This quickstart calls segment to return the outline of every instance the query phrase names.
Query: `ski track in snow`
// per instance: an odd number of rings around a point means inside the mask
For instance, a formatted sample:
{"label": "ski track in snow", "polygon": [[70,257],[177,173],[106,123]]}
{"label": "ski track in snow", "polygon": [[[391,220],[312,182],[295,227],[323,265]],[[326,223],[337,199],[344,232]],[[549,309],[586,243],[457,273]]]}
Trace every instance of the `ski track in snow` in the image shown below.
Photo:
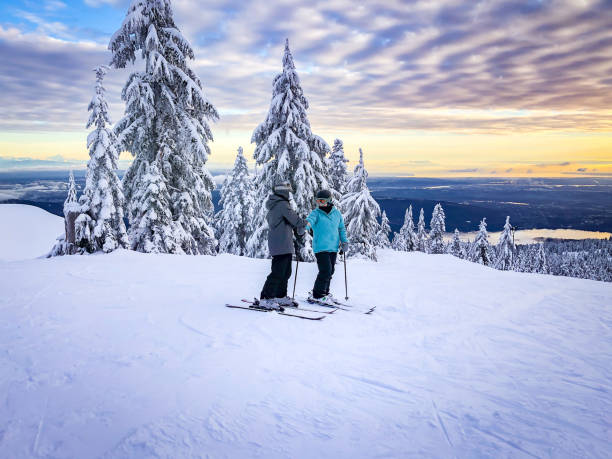
{"label": "ski track in snow", "polygon": [[[112,254],[0,262],[0,457],[262,457],[610,457],[612,433],[612,285],[594,281],[496,271],[450,257],[380,251],[380,263],[348,260],[349,294],[356,303],[378,305],[372,316],[339,311],[319,323],[223,307],[259,292],[270,262],[223,255],[217,257],[157,256],[121,251]],[[314,264],[300,264],[297,293],[310,290],[316,271]],[[331,288],[343,296],[343,268],[340,264]]]}

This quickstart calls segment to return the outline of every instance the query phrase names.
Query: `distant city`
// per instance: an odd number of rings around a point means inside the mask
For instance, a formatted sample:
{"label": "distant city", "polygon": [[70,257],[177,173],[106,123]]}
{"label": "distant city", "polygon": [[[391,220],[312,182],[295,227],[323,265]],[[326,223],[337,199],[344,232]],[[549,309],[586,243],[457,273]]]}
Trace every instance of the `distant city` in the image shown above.
{"label": "distant city", "polygon": [[[386,212],[393,231],[398,231],[402,224],[406,208],[411,204],[416,219],[420,208],[424,209],[426,222],[429,222],[434,205],[438,202],[442,203],[446,216],[446,230],[451,233],[456,227],[461,233],[469,233],[477,230],[479,221],[486,216],[489,231],[494,232],[501,230],[508,214],[512,223],[518,230],[543,229],[565,229],[604,232],[612,232],[612,178],[450,178],[370,177],[368,182],[372,194]],[[0,203],[26,203],[37,206],[57,215],[62,215],[62,205],[66,196],[68,171],[63,170],[0,171]],[[85,170],[75,170],[75,178],[80,191],[84,186]],[[565,231],[558,234],[563,238],[584,238],[577,233]],[[212,170],[219,185],[223,178],[224,170]],[[213,194],[214,204],[218,206],[219,195],[218,188]],[[542,232],[542,237],[552,237],[551,232]]]}

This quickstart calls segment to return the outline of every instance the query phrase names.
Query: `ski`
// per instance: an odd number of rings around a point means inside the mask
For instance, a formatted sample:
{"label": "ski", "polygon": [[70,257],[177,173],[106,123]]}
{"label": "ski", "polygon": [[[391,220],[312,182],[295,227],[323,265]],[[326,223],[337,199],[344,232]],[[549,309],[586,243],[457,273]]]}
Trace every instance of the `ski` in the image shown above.
{"label": "ski", "polygon": [[347,311],[361,312],[368,315],[372,313],[376,308],[376,306],[366,307],[367,310],[363,311],[359,311],[356,309],[351,309],[355,307],[354,306],[337,301],[333,301],[333,305],[326,303],[318,301],[312,298],[308,298],[307,301],[312,304],[316,304],[324,307],[335,308]]}
{"label": "ski", "polygon": [[[332,314],[338,310],[340,308],[332,307],[334,308],[330,311],[324,311],[304,308],[298,305],[299,306],[282,306],[285,308],[294,309],[300,311],[312,312],[326,314]],[[250,304],[254,307],[257,307],[255,302],[245,299],[243,299],[240,301]]]}
{"label": "ski", "polygon": [[241,306],[226,304],[225,306],[229,308],[240,309],[262,312],[275,312],[280,315],[308,320],[322,320],[327,316],[320,316],[312,317],[301,315],[288,313],[284,311],[263,308],[259,308],[255,306]]}
{"label": "ski", "polygon": [[324,307],[329,308],[333,308],[342,310],[346,311],[350,311],[350,309],[336,304],[332,305],[324,302],[318,301],[315,299],[306,299],[307,302],[311,304],[315,304]]}
{"label": "ski", "polygon": [[[362,310],[358,312],[362,312],[365,314],[371,314],[376,308],[376,306],[366,306],[367,311],[364,311]],[[334,304],[337,305],[345,306],[351,308],[355,307],[353,305],[349,305],[345,303],[337,302],[339,301],[334,301]],[[351,310],[357,311],[357,309],[353,309]]]}
{"label": "ski", "polygon": [[[332,300],[335,305],[350,308],[356,307],[353,305],[347,304],[334,299],[335,300]],[[370,306],[372,307],[366,306],[367,311],[363,313],[366,314],[371,314],[376,308],[376,306]]]}

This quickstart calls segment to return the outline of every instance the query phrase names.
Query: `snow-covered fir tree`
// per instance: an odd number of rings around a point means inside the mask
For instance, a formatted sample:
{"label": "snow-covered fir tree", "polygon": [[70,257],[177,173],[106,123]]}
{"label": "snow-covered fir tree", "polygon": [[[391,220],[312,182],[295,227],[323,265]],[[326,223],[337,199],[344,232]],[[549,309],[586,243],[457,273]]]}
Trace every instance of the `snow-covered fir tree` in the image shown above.
{"label": "snow-covered fir tree", "polygon": [[532,245],[524,245],[520,251],[519,248],[521,246],[517,246],[517,253],[514,259],[512,270],[519,272],[532,272]]}
{"label": "snow-covered fir tree", "polygon": [[[122,92],[122,98],[126,104],[125,116],[114,126],[121,148],[128,151],[135,157],[122,182],[131,226],[129,232],[131,246],[136,250],[143,251],[198,254],[212,254],[216,252],[216,241],[210,224],[214,215],[211,193],[214,188],[212,177],[205,167],[210,151],[208,143],[212,138],[209,121],[218,119],[217,111],[204,95],[201,81],[188,64],[194,57],[193,50],[174,22],[170,0],[132,0],[122,26],[111,38],[109,48],[112,53],[112,66],[123,69],[140,55],[144,61],[144,69],[131,74]],[[159,189],[159,194],[147,189],[149,185]]]}
{"label": "snow-covered fir tree", "polygon": [[343,142],[339,139],[335,139],[330,156],[327,160],[329,182],[335,199],[338,203],[346,191],[346,184],[348,180],[347,167],[346,163],[350,162],[344,157]]}
{"label": "snow-covered fir tree", "polygon": [[94,130],[88,135],[87,142],[90,158],[87,166],[86,185],[79,201],[81,206],[79,216],[76,220],[76,245],[85,251],[90,253],[98,251],[110,252],[118,248],[128,248],[128,240],[125,225],[123,219],[123,210],[124,200],[120,181],[116,173],[119,152],[117,150],[116,139],[112,131],[106,125],[111,123],[103,85],[103,79],[109,67],[100,66],[95,69],[96,77],[95,93],[88,107],[90,114],[86,127],[96,126]]}
{"label": "snow-covered fir tree", "polygon": [[382,213],[381,220],[378,231],[376,235],[376,246],[382,248],[390,248],[391,244],[388,236],[391,230],[388,218],[385,211],[383,209]]}
{"label": "snow-covered fir tree", "polygon": [[222,208],[216,215],[216,225],[219,244],[219,251],[239,255],[246,255],[246,244],[251,230],[252,220],[256,207],[253,180],[249,174],[247,161],[243,154],[243,148],[239,147],[233,170],[225,180],[220,192],[221,196],[220,201]]}
{"label": "snow-covered fir tree", "polygon": [[[264,200],[270,193],[275,183],[281,180],[289,180],[293,189],[293,204],[298,214],[305,217],[312,209],[314,196],[319,189],[329,189],[325,159],[325,155],[330,151],[329,147],[323,139],[312,133],[306,111],[309,106],[306,98],[303,93],[287,39],[285,45],[282,72],[274,78],[271,104],[266,119],[254,130],[251,141],[257,144],[253,155],[257,164],[261,166],[257,178],[257,196]],[[248,253],[250,257],[268,257],[266,211],[265,205],[257,206],[258,211],[254,219],[254,232],[248,242]],[[308,259],[313,258],[311,251],[307,246],[303,254]]]}
{"label": "snow-covered fir tree", "polygon": [[411,205],[408,206],[410,207],[406,210],[404,222],[399,233],[395,233],[393,240],[392,246],[395,250],[404,251],[413,251],[417,249],[417,236],[414,230],[415,230]]}
{"label": "snow-covered fir tree", "polygon": [[512,226],[510,223],[510,218],[508,215],[496,249],[496,253],[497,257],[495,267],[501,270],[511,270],[514,264],[514,257],[516,249],[515,248],[512,235]]}
{"label": "snow-covered fir tree", "polygon": [[537,252],[535,252],[535,262],[533,266],[534,272],[545,274],[549,274],[548,262],[547,264],[546,254],[544,248],[544,244],[540,243],[538,246]]}
{"label": "snow-covered fir tree", "polygon": [[430,223],[429,244],[429,249],[430,253],[441,254],[445,252],[445,246],[443,238],[445,231],[446,233],[445,222],[445,215],[442,207],[439,203],[435,205]]}
{"label": "snow-covered fir tree", "polygon": [[353,176],[349,177],[346,183],[345,188],[346,193],[350,193],[355,192],[360,190],[362,186],[362,179],[364,172],[364,165],[362,159],[363,155],[361,147],[359,150],[360,154],[360,160],[355,166],[353,172]]}
{"label": "snow-covered fir tree", "polygon": [[416,245],[416,250],[427,253],[428,251],[428,241],[427,234],[425,228],[424,210],[421,207],[420,211],[419,218],[417,226]]}
{"label": "snow-covered fir tree", "polygon": [[70,169],[69,174],[68,191],[66,201],[65,199],[63,209],[65,217],[69,212],[79,211],[80,209],[77,198],[77,193],[75,181],[73,171]]}
{"label": "snow-covered fir tree", "polygon": [[460,239],[460,235],[458,229],[455,229],[454,232],[453,239],[449,247],[449,253],[459,258],[464,258],[464,255]]}
{"label": "snow-covered fir tree", "polygon": [[139,166],[143,169],[141,176],[142,185],[135,189],[132,198],[132,209],[138,210],[137,225],[130,226],[130,245],[133,250],[149,253],[181,253],[180,238],[176,236],[180,230],[177,223],[173,220],[169,202],[171,198],[166,185],[166,181],[161,173],[157,162],[148,163],[144,162]]}
{"label": "snow-covered fir tree", "polygon": [[376,236],[378,232],[379,226],[377,218],[380,214],[380,208],[378,204],[372,197],[367,185],[367,180],[368,174],[364,166],[362,149],[360,149],[360,159],[359,163],[355,168],[354,174],[350,183],[350,191],[345,194],[341,202],[341,207],[343,210],[349,244],[349,256],[362,256],[376,261]]}
{"label": "snow-covered fir tree", "polygon": [[477,263],[489,266],[494,262],[493,253],[491,246],[489,242],[486,222],[486,218],[483,218],[479,225],[479,231],[471,247],[470,256],[470,260]]}

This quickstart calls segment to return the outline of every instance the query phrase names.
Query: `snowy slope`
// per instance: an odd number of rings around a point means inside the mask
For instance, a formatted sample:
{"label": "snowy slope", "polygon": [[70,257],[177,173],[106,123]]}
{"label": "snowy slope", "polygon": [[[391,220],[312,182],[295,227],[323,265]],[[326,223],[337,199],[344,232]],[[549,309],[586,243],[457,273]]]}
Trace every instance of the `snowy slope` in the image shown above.
{"label": "snowy slope", "polygon": [[19,204],[1,204],[0,209],[0,261],[5,261],[35,258],[48,253],[55,242],[57,236],[64,233],[64,219],[37,207]]}
{"label": "snowy slope", "polygon": [[[340,311],[317,323],[266,313],[227,309],[222,305],[259,292],[270,262],[225,255],[219,257],[151,255],[122,251],[108,255],[74,256],[0,263],[0,457],[279,457],[609,457],[612,445],[612,285],[593,281],[492,270],[448,256],[382,251],[379,263],[349,260],[350,296],[379,306],[373,316]],[[315,277],[315,266],[300,263],[297,291],[306,293]],[[332,287],[339,294],[344,289],[341,264]]]}

